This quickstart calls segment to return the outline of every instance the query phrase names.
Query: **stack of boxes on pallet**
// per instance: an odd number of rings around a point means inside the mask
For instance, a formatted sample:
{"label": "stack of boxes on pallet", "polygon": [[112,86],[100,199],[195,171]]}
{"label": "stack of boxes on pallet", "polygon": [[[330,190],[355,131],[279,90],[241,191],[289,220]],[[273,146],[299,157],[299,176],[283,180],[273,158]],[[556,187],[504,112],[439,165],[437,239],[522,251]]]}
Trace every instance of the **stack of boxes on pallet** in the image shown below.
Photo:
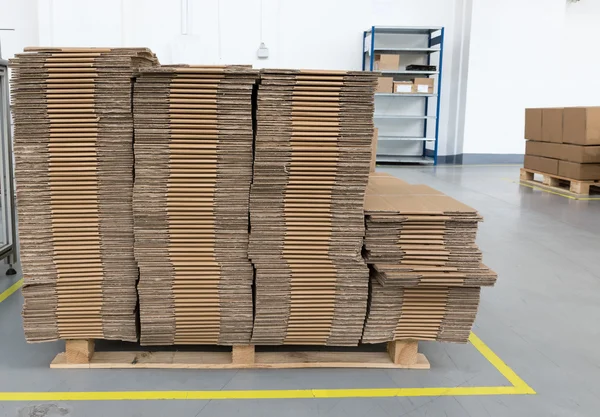
{"label": "stack of boxes on pallet", "polygon": [[204,344],[302,344],[341,346],[409,339],[465,342],[476,314],[481,286],[494,284],[496,275],[481,264],[481,253],[474,242],[480,217],[476,211],[426,186],[410,185],[390,176],[371,174],[374,97],[378,73],[333,71],[255,70],[243,66],[221,67],[160,66],[148,49],[42,49],[20,55],[13,61],[13,101],[20,240],[25,282],[24,329],[29,342],[62,339],[105,339],[138,340],[136,308],[139,299],[140,340],[143,345]]}
{"label": "stack of boxes on pallet", "polygon": [[356,72],[263,70],[261,74],[257,106],[257,131],[253,181],[250,201],[251,231],[249,255],[256,269],[256,294],[255,317],[252,343],[259,344],[357,345],[361,337],[368,294],[368,270],[361,256],[364,228],[363,205],[370,167],[376,74]]}
{"label": "stack of boxes on pallet", "polygon": [[374,174],[370,177],[365,205],[366,231],[364,254],[371,270],[371,294],[362,342],[373,343],[404,339],[466,342],[478,308],[480,287],[494,285],[497,275],[483,264],[481,252],[475,243],[478,224],[482,219],[475,210],[429,187],[422,185],[409,185],[394,177]]}
{"label": "stack of boxes on pallet", "polygon": [[152,69],[139,74],[134,91],[136,177],[134,194],[135,252],[140,271],[139,293],[141,326],[141,343],[147,345],[196,344],[244,344],[250,341],[253,319],[252,293],[253,269],[248,257],[248,204],[252,170],[252,93],[259,71],[241,67],[213,68],[179,66]]}
{"label": "stack of boxes on pallet", "polygon": [[600,107],[574,107],[572,108],[534,108],[526,109],[525,118],[525,136],[527,140],[524,167],[530,170],[574,180],[600,180]]}
{"label": "stack of boxes on pallet", "polygon": [[135,67],[154,65],[156,59],[149,50],[141,48],[131,49],[31,48],[11,61],[13,72],[12,83],[17,189],[21,262],[25,283],[23,290],[25,301],[23,312],[25,333],[28,341],[48,341],[60,338],[92,338],[137,340],[135,311],[137,300],[136,288],[137,272],[133,251],[132,191],[133,187],[133,128],[131,94],[131,81]]}

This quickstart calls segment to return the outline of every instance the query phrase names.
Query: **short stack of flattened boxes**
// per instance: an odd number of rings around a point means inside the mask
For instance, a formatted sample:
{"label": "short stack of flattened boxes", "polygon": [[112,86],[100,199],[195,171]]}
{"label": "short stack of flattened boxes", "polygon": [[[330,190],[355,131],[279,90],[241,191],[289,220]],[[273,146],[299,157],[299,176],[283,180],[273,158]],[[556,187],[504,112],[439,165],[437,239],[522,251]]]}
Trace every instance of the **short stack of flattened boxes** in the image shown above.
{"label": "short stack of flattened boxes", "polygon": [[364,255],[371,271],[371,291],[368,311],[362,343],[377,343],[398,340],[433,340],[466,343],[476,315],[479,301],[480,287],[494,285],[497,275],[483,264],[481,252],[475,243],[478,223],[482,219],[475,210],[429,187],[422,185],[410,185],[394,177],[377,174],[372,174],[369,180],[365,205],[366,231]]}
{"label": "short stack of flattened boxes", "polygon": [[133,154],[132,83],[133,73],[141,66],[153,66],[158,62],[151,51],[145,48],[28,48],[10,62],[13,69],[12,85],[17,193],[21,258],[24,278],[23,294],[24,298],[23,321],[27,341],[34,342],[62,339],[111,339],[136,341],[137,267],[134,261],[132,199],[134,158]]}
{"label": "short stack of flattened boxes", "polygon": [[574,107],[570,108],[534,108],[526,109],[525,126],[525,137],[527,141],[524,168],[533,171],[570,180],[591,181],[600,180],[600,107]]}
{"label": "short stack of flattened boxes", "polygon": [[253,319],[252,295],[253,269],[248,257],[248,212],[253,153],[252,93],[259,72],[246,67],[217,67],[168,66],[145,71],[139,74],[134,91],[136,178],[134,192],[135,254],[140,270],[139,295],[142,345],[200,344],[244,344],[250,341]]}
{"label": "short stack of flattened boxes", "polygon": [[257,126],[255,146],[254,174],[250,202],[251,229],[249,255],[256,269],[255,319],[252,340],[253,344],[357,345],[362,334],[368,295],[368,269],[361,255],[364,232],[364,218],[363,205],[370,167],[373,126],[374,93],[377,81],[377,73],[332,71],[263,70],[257,96]]}

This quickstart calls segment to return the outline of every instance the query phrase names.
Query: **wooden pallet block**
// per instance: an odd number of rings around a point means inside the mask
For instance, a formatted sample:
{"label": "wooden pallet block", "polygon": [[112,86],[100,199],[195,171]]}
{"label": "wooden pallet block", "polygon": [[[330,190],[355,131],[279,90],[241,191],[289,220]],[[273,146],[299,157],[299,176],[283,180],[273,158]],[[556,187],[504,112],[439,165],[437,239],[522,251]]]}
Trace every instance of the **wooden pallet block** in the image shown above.
{"label": "wooden pallet block", "polygon": [[255,352],[255,345],[234,345],[231,352],[159,352],[137,351],[94,352],[94,340],[66,340],[66,351],[57,355],[49,367],[57,369],[136,369],[279,369],[302,368],[388,368],[411,369],[430,369],[430,364],[424,355],[418,352],[418,342],[411,340],[388,342],[388,352],[342,352],[320,351],[268,352]]}
{"label": "wooden pallet block", "polygon": [[[520,180],[526,183],[530,183],[533,185],[543,185],[550,188],[554,188],[560,191],[567,191],[578,196],[589,196],[591,187],[600,187],[600,180],[596,180],[584,181],[571,179],[556,175],[541,172],[524,168],[521,168],[520,173]],[[542,182],[535,180],[534,175],[537,174],[542,176]]]}

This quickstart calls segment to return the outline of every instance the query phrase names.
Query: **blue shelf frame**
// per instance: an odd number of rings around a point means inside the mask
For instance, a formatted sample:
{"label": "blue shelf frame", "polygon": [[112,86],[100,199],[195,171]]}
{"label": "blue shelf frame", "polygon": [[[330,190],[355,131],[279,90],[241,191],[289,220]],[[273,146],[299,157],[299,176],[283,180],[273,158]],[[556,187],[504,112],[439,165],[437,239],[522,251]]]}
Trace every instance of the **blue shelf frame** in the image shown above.
{"label": "blue shelf frame", "polygon": [[[433,164],[437,166],[438,160],[439,128],[441,104],[441,91],[443,71],[444,36],[445,28],[441,27],[424,28],[419,27],[381,27],[373,26],[368,30],[363,32],[362,59],[362,71],[374,71],[375,41],[376,33],[397,34],[428,34],[428,48],[439,45],[439,53],[437,65],[437,87],[434,97],[428,96],[424,96],[425,100],[424,116],[429,116],[429,98],[436,98],[436,104],[434,147],[433,151],[427,149],[427,141],[423,141],[423,146],[422,157],[424,161],[427,158],[433,158]],[[425,120],[423,138],[427,138],[427,123]],[[428,53],[427,58],[428,65],[431,65],[431,53]],[[370,34],[369,43],[367,46],[367,41]],[[369,59],[368,64],[366,61],[367,55]],[[430,77],[429,74],[424,76]]]}

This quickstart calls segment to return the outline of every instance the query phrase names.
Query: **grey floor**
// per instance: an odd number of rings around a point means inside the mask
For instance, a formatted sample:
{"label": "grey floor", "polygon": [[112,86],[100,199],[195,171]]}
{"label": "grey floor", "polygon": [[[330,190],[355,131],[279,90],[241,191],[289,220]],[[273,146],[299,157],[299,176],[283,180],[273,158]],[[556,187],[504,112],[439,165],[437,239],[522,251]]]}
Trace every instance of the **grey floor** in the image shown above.
{"label": "grey floor", "polygon": [[[428,184],[478,209],[485,217],[478,239],[486,263],[500,274],[497,287],[485,289],[474,331],[497,355],[536,391],[537,395],[439,397],[417,397],[269,400],[46,402],[42,403],[0,402],[0,416],[240,416],[452,416],[544,416],[596,416],[600,414],[600,223],[600,201],[576,201],[517,185],[519,170],[517,166],[443,166],[438,168],[378,168],[411,182]],[[60,343],[27,345],[22,334],[20,315],[22,297],[18,292],[0,304],[0,392],[160,390],[224,390],[476,386],[510,385],[471,345],[421,343],[421,349],[431,361],[430,371],[380,370],[233,370],[211,371],[159,370],[50,370],[47,365],[64,346]],[[19,277],[5,278],[0,265],[0,293]]]}

